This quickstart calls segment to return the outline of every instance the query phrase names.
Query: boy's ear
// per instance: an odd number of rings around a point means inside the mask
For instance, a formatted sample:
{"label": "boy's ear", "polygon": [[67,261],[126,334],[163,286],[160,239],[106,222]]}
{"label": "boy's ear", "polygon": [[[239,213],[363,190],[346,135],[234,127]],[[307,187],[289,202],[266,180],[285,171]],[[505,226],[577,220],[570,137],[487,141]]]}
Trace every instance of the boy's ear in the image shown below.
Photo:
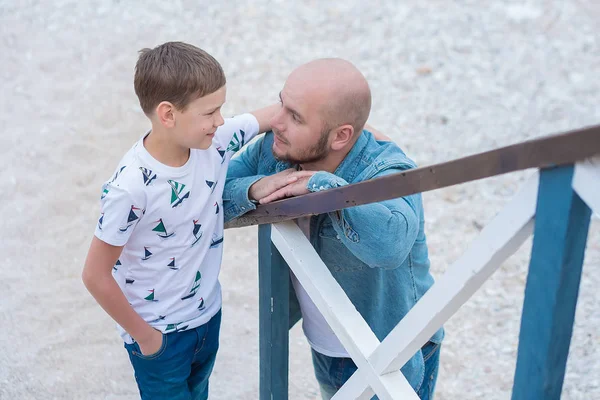
{"label": "boy's ear", "polygon": [[172,103],[164,101],[157,106],[156,111],[157,117],[161,124],[167,128],[172,128],[175,124],[174,109],[175,109]]}
{"label": "boy's ear", "polygon": [[339,150],[345,147],[348,143],[352,141],[354,134],[354,129],[351,125],[343,125],[335,129],[333,133],[334,134],[332,143],[331,144],[331,150]]}

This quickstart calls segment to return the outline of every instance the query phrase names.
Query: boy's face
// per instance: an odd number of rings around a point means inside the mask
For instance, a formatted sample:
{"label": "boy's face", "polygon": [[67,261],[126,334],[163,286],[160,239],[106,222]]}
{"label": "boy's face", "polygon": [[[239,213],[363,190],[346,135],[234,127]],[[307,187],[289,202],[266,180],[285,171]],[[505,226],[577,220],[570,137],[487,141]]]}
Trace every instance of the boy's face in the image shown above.
{"label": "boy's face", "polygon": [[216,129],[224,123],[221,113],[221,108],[225,101],[226,97],[226,85],[216,91],[210,94],[192,101],[184,111],[174,110],[175,127],[174,134],[179,145],[186,148],[207,149],[211,146]]}

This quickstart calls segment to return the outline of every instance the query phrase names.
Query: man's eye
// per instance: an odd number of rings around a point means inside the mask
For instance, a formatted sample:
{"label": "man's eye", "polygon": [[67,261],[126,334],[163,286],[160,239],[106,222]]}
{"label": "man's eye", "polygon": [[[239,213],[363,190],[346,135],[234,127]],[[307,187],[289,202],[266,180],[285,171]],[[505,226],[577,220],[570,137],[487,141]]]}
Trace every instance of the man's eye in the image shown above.
{"label": "man's eye", "polygon": [[292,117],[294,121],[298,122],[300,121],[296,114],[293,114],[292,112]]}

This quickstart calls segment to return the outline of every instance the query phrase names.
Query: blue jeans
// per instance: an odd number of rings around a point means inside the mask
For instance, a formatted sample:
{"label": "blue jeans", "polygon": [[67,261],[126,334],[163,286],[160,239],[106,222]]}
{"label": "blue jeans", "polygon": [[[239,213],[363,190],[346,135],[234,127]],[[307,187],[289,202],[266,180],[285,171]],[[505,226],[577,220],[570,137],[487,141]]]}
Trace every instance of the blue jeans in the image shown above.
{"label": "blue jeans", "polygon": [[[319,353],[312,350],[313,365],[323,400],[329,400],[350,377],[358,368],[350,358],[332,358]],[[421,400],[432,400],[434,396],[434,392],[437,379],[439,363],[440,345],[429,341],[421,350],[423,355],[425,366],[424,380],[417,394]],[[371,399],[377,399],[376,395]]]}
{"label": "blue jeans", "polygon": [[208,398],[208,381],[214,365],[219,343],[219,336],[221,320],[221,310],[212,319],[202,326],[189,330],[164,334],[162,345],[156,353],[151,355],[142,355],[138,343],[124,344],[135,372],[135,377],[142,400],[160,400],[164,399],[175,400],[204,400]]}

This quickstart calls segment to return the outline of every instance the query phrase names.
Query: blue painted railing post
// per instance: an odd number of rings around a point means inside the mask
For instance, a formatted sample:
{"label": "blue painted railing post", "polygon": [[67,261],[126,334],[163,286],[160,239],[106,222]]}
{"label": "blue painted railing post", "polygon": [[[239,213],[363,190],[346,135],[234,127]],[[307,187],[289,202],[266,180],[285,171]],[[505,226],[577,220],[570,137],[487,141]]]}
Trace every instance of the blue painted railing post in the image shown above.
{"label": "blue painted railing post", "polygon": [[517,363],[512,396],[513,400],[530,399],[551,400],[560,398],[573,326],[585,249],[591,214],[591,210],[572,189],[574,166],[567,166],[542,170],[540,176],[532,253],[525,291],[518,350]]}
{"label": "blue painted railing post", "polygon": [[271,225],[259,225],[259,310],[260,396],[260,400],[284,400],[288,398],[289,314],[289,270],[287,264],[271,240]]}

